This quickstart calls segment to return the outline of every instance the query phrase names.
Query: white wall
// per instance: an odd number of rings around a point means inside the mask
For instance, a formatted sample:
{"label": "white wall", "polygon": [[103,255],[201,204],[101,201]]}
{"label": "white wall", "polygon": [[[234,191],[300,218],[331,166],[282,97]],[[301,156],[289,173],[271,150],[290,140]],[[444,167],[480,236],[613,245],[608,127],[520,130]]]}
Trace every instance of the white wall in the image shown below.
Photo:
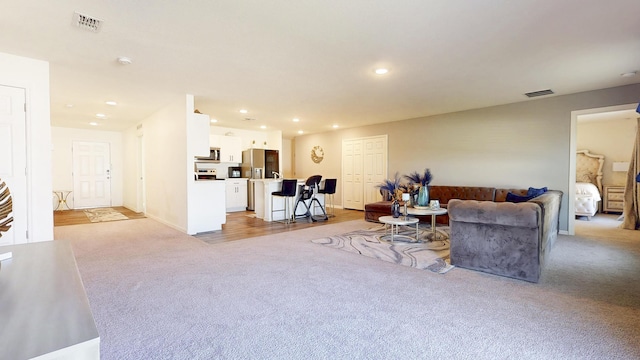
{"label": "white wall", "polygon": [[51,143],[49,73],[49,62],[0,53],[0,84],[22,88],[26,89],[27,107],[26,115],[27,145],[27,187],[28,197],[27,201],[29,242],[33,242],[53,240],[52,176],[51,171]]}
{"label": "white wall", "polygon": [[[540,187],[544,186],[564,192],[560,223],[560,230],[568,230],[568,199],[570,154],[576,149],[571,149],[571,111],[634,103],[639,101],[640,84],[547,98],[436,116],[405,120],[356,128],[337,130],[324,133],[295,137],[295,176],[301,178],[316,174],[341,179],[341,140],[346,139],[389,134],[389,177],[397,171],[401,174],[430,168],[434,176],[432,185],[485,186],[515,188]],[[326,155],[321,164],[313,164],[308,154],[315,145],[322,146]],[[336,195],[336,203],[342,204],[340,179]]]}
{"label": "white wall", "polygon": [[[119,132],[53,127],[51,128],[52,150],[52,158],[53,190],[73,190],[73,162],[72,145],[74,141],[96,142],[107,143],[110,145],[111,164],[111,206],[123,206],[123,177],[124,173],[123,162],[122,142],[123,134]],[[73,210],[74,206],[74,193],[71,193],[67,199],[67,203]]]}
{"label": "white wall", "polygon": [[576,139],[577,149],[582,150],[586,149],[595,154],[605,155],[605,161],[603,167],[603,177],[602,181],[603,185],[613,185],[626,186],[627,172],[612,172],[613,162],[629,162],[631,157],[636,136],[636,118],[629,119],[624,119],[601,121],[578,122]]}
{"label": "white wall", "polygon": [[136,129],[137,126],[126,130],[122,134],[122,144],[123,154],[127,154],[127,156],[123,158],[123,175],[122,194],[123,206],[136,212],[144,212],[142,204],[138,204],[138,179],[143,175],[138,173],[138,157],[140,156],[138,146],[138,137],[142,135],[142,131]]}
{"label": "white wall", "polygon": [[[125,169],[135,169],[136,156],[135,139],[139,133],[144,135],[146,203],[146,215],[181,231],[187,232],[187,180],[193,173],[193,162],[187,163],[187,137],[186,124],[189,111],[193,112],[193,95],[186,95],[179,98],[142,121],[140,130],[134,127],[125,132]],[[125,186],[127,190],[126,203],[134,201],[135,193],[130,193],[131,189],[135,189],[136,179],[136,172],[125,174]]]}
{"label": "white wall", "polygon": [[293,159],[294,159],[293,152],[293,140],[289,139],[282,139],[282,149],[280,158],[281,158],[280,164],[282,173],[284,178],[294,178]]}

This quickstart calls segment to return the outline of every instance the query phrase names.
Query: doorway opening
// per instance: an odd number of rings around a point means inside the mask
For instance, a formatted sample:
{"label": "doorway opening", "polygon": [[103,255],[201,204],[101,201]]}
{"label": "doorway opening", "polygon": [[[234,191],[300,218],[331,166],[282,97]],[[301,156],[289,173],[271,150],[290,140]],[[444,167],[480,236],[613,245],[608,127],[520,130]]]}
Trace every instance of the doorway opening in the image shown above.
{"label": "doorway opening", "polygon": [[[611,122],[620,120],[630,117],[634,119],[638,115],[634,112],[638,104],[625,104],[627,105],[614,106],[576,111],[572,111],[571,116],[570,162],[569,171],[568,202],[569,206],[568,235],[575,235],[576,218],[575,213],[576,189],[576,151],[585,149],[579,148],[578,139],[578,123],[583,122],[596,121]],[[617,154],[605,159],[605,168],[603,182],[606,185],[612,185],[616,178],[612,173],[612,162],[617,161],[625,160],[632,154],[630,149],[626,155],[619,155],[615,152],[610,152],[610,154]],[[605,134],[600,142],[595,141],[591,142],[592,146],[596,149],[586,149],[598,154],[609,151],[602,147],[607,145],[605,140],[607,135]],[[602,214],[602,202],[605,201],[604,194],[600,194],[602,198],[598,214]],[[632,143],[626,145],[633,147]],[[621,140],[617,138],[617,143]]]}

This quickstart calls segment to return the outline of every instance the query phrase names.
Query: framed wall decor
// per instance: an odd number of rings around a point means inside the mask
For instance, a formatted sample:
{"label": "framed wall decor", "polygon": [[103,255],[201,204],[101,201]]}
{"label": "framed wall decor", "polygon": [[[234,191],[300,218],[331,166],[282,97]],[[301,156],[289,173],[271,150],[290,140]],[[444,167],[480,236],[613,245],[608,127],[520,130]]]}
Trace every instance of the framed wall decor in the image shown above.
{"label": "framed wall decor", "polygon": [[324,156],[324,151],[322,147],[320,146],[316,146],[312,148],[311,153],[311,158],[314,163],[319,163],[323,160]]}

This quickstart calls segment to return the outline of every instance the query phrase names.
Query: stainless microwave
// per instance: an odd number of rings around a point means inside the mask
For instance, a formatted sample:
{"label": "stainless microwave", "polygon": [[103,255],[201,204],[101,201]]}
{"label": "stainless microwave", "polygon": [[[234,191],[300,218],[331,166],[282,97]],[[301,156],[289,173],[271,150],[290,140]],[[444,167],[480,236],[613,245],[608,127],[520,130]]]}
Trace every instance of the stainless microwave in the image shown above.
{"label": "stainless microwave", "polygon": [[208,157],[196,157],[197,160],[204,161],[214,161],[219,162],[220,160],[220,148],[215,147],[211,147],[213,148],[210,148],[210,153]]}

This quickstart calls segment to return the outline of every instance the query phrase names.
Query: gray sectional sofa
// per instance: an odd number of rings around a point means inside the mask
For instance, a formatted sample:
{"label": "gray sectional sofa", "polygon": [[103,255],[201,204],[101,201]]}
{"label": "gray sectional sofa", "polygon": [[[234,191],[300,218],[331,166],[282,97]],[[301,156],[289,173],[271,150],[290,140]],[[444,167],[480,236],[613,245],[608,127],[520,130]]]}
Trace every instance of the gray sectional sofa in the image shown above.
{"label": "gray sectional sofa", "polygon": [[550,190],[543,194],[524,202],[518,203],[451,199],[448,203],[450,225],[451,263],[456,266],[538,283],[542,268],[557,237],[559,226],[559,213],[562,196],[562,191]]}

